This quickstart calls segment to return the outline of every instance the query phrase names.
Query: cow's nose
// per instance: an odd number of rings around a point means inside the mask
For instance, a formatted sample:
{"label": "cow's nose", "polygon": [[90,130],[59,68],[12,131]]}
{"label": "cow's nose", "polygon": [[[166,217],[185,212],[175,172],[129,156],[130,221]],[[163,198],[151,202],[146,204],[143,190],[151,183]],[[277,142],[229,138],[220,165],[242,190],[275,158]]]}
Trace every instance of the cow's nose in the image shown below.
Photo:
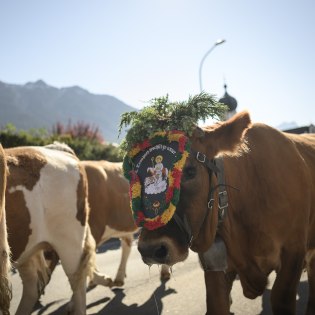
{"label": "cow's nose", "polygon": [[145,263],[150,264],[161,264],[165,263],[168,255],[168,249],[166,245],[162,244],[150,245],[145,244],[141,243],[143,244],[138,244],[138,249]]}

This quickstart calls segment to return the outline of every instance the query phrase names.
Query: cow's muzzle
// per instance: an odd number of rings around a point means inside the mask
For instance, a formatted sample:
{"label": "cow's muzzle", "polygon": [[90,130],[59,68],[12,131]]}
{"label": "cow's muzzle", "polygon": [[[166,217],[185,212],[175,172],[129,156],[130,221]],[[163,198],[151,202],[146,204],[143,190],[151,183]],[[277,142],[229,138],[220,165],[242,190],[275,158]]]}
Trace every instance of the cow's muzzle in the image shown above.
{"label": "cow's muzzle", "polygon": [[142,243],[139,242],[138,246],[138,250],[140,253],[144,262],[148,265],[157,264],[168,264],[169,262],[169,250],[167,245],[162,243],[158,244],[154,244]]}

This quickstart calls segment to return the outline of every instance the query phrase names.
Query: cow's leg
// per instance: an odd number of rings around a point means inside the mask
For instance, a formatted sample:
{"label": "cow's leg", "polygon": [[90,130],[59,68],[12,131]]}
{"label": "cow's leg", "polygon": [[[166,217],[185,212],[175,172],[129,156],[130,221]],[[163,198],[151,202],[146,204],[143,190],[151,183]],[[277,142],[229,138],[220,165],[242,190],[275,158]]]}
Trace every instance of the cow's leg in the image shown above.
{"label": "cow's leg", "polygon": [[93,279],[90,280],[89,284],[89,288],[92,288],[98,285],[106,286],[108,287],[112,287],[113,285],[113,281],[111,278],[104,274],[99,272],[97,269],[96,267],[93,273]]}
{"label": "cow's leg", "polygon": [[31,314],[33,308],[40,296],[43,292],[46,285],[50,279],[50,271],[46,264],[42,251],[39,251],[32,256],[25,262],[21,265],[18,265],[17,268],[21,277],[23,286],[22,297],[15,315],[24,315]]}
{"label": "cow's leg", "polygon": [[221,271],[208,271],[204,272],[206,288],[207,310],[207,315],[230,315],[230,294],[234,278],[235,278],[235,273],[231,274],[227,273],[227,274]]}
{"label": "cow's leg", "polygon": [[126,276],[126,266],[129,255],[130,255],[131,247],[133,239],[133,233],[132,233],[125,236],[120,239],[121,243],[121,249],[122,251],[120,264],[116,274],[115,281],[113,282],[111,278],[101,273],[97,270],[94,271],[93,281],[92,279],[90,282],[88,287],[92,287],[97,285],[110,286],[108,287],[117,286],[123,286],[124,284],[124,279]]}
{"label": "cow's leg", "polygon": [[2,311],[4,315],[10,314],[9,313],[10,301],[12,297],[11,286],[9,279],[9,271],[11,266],[10,263],[10,251],[9,246],[7,240],[7,233],[6,226],[5,211],[2,215],[2,220],[0,217],[0,315]]}
{"label": "cow's leg", "polygon": [[292,315],[296,314],[296,297],[298,284],[301,276],[303,266],[304,258],[304,253],[286,253],[284,250],[281,261],[282,261],[280,270],[277,273],[275,281],[271,291],[271,304],[274,315]]}
{"label": "cow's leg", "polygon": [[167,265],[162,264],[161,269],[160,277],[161,281],[166,281],[170,279],[171,275],[170,271],[170,267]]}
{"label": "cow's leg", "polygon": [[86,311],[86,293],[85,282],[82,280],[86,280],[86,274],[83,269],[82,275],[79,274],[80,267],[81,263],[81,259],[83,256],[82,248],[75,248],[79,245],[67,249],[66,252],[59,250],[57,247],[56,250],[60,258],[60,262],[63,269],[69,280],[72,291],[73,292],[71,300],[67,307],[69,314],[85,315]]}
{"label": "cow's leg", "polygon": [[309,251],[308,252],[306,256],[306,264],[308,276],[309,290],[309,294],[307,308],[306,315],[315,315],[315,249]]}
{"label": "cow's leg", "polygon": [[58,243],[59,245],[54,247],[59,256],[61,264],[69,280],[73,294],[70,302],[68,305],[68,313],[75,315],[86,315],[86,281],[88,276],[91,276],[95,268],[95,242],[90,233],[88,228],[83,250],[81,244],[79,244],[74,240],[67,239],[68,243],[65,243],[65,239]]}
{"label": "cow's leg", "polygon": [[132,233],[121,238],[121,244],[122,252],[120,264],[114,281],[114,286],[123,286],[124,284],[124,280],[126,276],[126,266],[131,250],[132,243],[133,239],[133,233]]}

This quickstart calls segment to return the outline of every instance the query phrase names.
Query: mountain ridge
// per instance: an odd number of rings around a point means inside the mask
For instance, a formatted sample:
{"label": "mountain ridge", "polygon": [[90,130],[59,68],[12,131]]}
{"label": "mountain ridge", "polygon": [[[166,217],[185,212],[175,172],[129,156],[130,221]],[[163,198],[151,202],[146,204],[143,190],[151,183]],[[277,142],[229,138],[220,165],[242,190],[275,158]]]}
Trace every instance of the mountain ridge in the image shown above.
{"label": "mountain ridge", "polygon": [[28,82],[23,85],[7,83],[0,81],[0,127],[2,128],[10,122],[19,130],[27,130],[33,128],[46,128],[49,132],[57,122],[66,125],[69,123],[83,122],[99,129],[106,142],[120,142],[124,135],[124,132],[118,140],[118,127],[121,114],[128,111],[133,111],[137,109],[126,104],[113,96],[104,94],[94,94],[79,86],[74,86],[58,88],[47,84],[45,81],[40,79],[34,82]]}

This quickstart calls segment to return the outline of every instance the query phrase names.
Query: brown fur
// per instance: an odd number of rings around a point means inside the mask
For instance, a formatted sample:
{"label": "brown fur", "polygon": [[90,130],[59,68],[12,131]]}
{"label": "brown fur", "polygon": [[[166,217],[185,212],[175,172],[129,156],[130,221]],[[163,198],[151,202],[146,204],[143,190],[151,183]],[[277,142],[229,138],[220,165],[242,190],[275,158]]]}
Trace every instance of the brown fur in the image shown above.
{"label": "brown fur", "polygon": [[[23,193],[24,192],[18,191],[11,193],[6,192],[6,200],[8,204],[15,204],[16,207],[10,211],[7,212],[7,223],[10,228],[8,234],[9,244],[16,244],[12,249],[12,258],[15,262],[21,254],[25,249],[32,231],[29,226],[30,226],[30,216]],[[15,220],[18,216],[19,220]],[[8,186],[10,187],[10,183]]]}
{"label": "brown fur", "polygon": [[[237,115],[228,121],[205,129],[204,137],[199,133],[192,136],[192,146],[194,150],[206,153],[208,160],[224,153],[224,172],[229,200],[228,214],[222,225],[217,227],[217,209],[213,208],[213,213],[207,214],[207,202],[210,185],[207,169],[192,157],[187,160],[186,165],[195,167],[198,176],[190,180],[183,180],[181,186],[181,197],[177,209],[178,213],[185,213],[192,228],[194,238],[191,248],[199,253],[205,251],[212,243],[215,233],[219,234],[223,239],[228,251],[228,272],[239,274],[245,297],[254,298],[264,293],[269,273],[274,270],[278,272],[271,294],[271,306],[274,314],[295,314],[296,292],[306,253],[308,253],[307,268],[309,277],[310,291],[307,314],[315,314],[315,242],[315,135],[306,136],[288,135],[262,124],[251,125],[249,115],[245,112]],[[229,314],[229,296],[230,286],[222,273],[206,272],[205,277],[207,292],[207,314],[222,315]],[[167,248],[169,257],[175,251],[188,251],[188,245],[182,242],[181,233],[176,225],[171,221],[166,227],[153,231],[142,230],[139,242],[139,249],[149,243],[159,248],[159,240],[167,236],[171,245]]]}
{"label": "brown fur", "polygon": [[[88,191],[87,184],[87,176],[85,171],[83,167],[79,165],[80,173],[80,180],[77,189],[77,210],[78,210],[76,218],[80,221],[80,222],[83,227],[87,222],[88,218],[88,212],[89,210],[87,206],[86,208],[87,200],[87,196],[86,196]],[[86,195],[82,195],[82,191],[86,191]]]}
{"label": "brown fur", "polygon": [[[15,265],[19,271],[24,287],[21,300],[17,310],[17,314],[30,314],[33,306],[49,281],[52,267],[44,255],[44,251],[50,252],[54,250],[60,255],[62,265],[69,279],[73,293],[73,298],[70,304],[70,310],[77,314],[85,313],[85,298],[86,276],[91,274],[94,269],[95,243],[91,235],[87,224],[89,209],[87,199],[87,187],[85,169],[81,167],[78,159],[70,152],[48,152],[48,149],[62,151],[56,147],[43,148],[27,147],[6,149],[10,174],[8,178],[7,195],[8,225],[10,235],[9,240],[12,247],[13,257],[17,260]],[[38,215],[34,213],[34,222],[30,222],[30,211],[38,211]],[[77,200],[71,200],[66,192],[68,188],[74,199],[76,191]],[[32,198],[30,204],[26,204],[25,195],[30,194]],[[33,233],[36,237],[32,238],[28,237]],[[34,231],[30,230],[30,223],[32,227]],[[76,222],[80,220],[81,225]],[[36,184],[41,180],[40,185]],[[71,225],[70,231],[68,224]]]}
{"label": "brown fur", "polygon": [[[13,260],[16,260],[24,250],[28,241],[28,239],[32,232],[29,227],[30,223],[30,216],[23,193],[24,192],[18,191],[10,192],[11,187],[21,186],[25,186],[28,190],[32,190],[40,178],[40,171],[45,164],[47,163],[44,157],[37,152],[31,149],[27,149],[23,147],[5,149],[8,162],[9,174],[7,181],[7,187],[6,196],[7,204],[16,206],[11,209],[12,210],[7,212],[7,223],[10,227],[9,235],[9,244],[15,244],[12,251],[13,256]],[[15,219],[19,216],[19,220]],[[12,234],[10,231],[15,231]]]}
{"label": "brown fur", "polygon": [[92,234],[98,246],[105,231],[105,226],[107,225],[111,228],[120,231],[129,232],[136,231],[136,227],[134,223],[131,211],[127,214],[126,209],[130,209],[128,191],[128,183],[122,174],[122,170],[121,163],[113,163],[105,161],[82,161],[81,163],[84,167],[87,173],[89,192],[89,203],[92,210],[90,214],[89,221],[91,228]]}
{"label": "brown fur", "polygon": [[5,201],[5,193],[7,173],[6,158],[2,147],[0,143],[0,314],[1,312],[5,315],[11,314],[9,312],[10,302],[12,298],[12,294],[11,285],[9,279],[9,271],[11,266],[10,261],[10,250],[8,245],[7,236],[6,224]]}
{"label": "brown fur", "polygon": [[[27,150],[23,147],[19,147],[15,148],[5,149],[5,153],[7,157],[8,166],[10,171],[9,172],[10,176],[8,178],[8,187],[20,185],[25,186],[28,190],[32,190],[38,181],[40,176],[40,171],[42,167],[46,164],[46,160],[42,155],[35,151],[31,149],[27,148]],[[19,173],[19,176],[14,175],[17,169]],[[21,169],[25,170],[22,173]]]}

